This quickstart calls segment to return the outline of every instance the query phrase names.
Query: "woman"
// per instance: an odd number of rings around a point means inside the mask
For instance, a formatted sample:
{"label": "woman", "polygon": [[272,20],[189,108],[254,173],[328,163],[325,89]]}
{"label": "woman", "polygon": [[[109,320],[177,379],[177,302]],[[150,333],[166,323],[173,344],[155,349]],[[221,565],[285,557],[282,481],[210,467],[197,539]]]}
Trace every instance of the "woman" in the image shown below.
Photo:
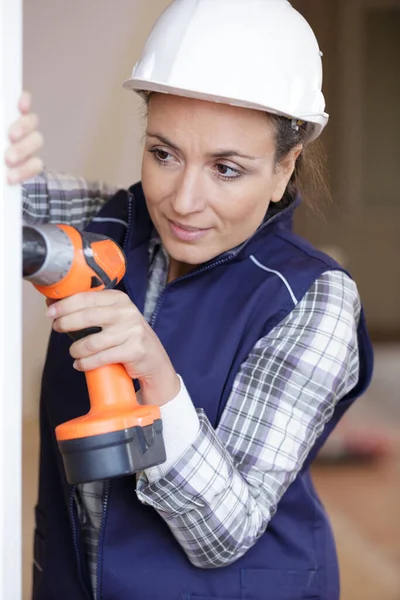
{"label": "woman", "polygon": [[[328,120],[321,91],[321,54],[311,28],[286,0],[175,0],[158,20],[126,86],[142,93],[147,102],[148,116],[141,183],[119,191],[45,173],[25,185],[25,215],[28,220],[66,222],[108,235],[123,245],[127,258],[127,273],[119,290],[81,294],[52,305],[47,312],[54,322],[43,379],[41,406],[41,461],[35,549],[34,598],[130,600],[299,599],[338,600],[339,588],[335,548],[330,526],[311,481],[309,467],[319,449],[348,407],[368,387],[372,369],[372,355],[356,285],[340,266],[290,231],[293,213],[299,202],[298,179],[303,167],[304,148],[320,134]],[[83,372],[102,365],[120,361],[140,386],[141,402],[160,405],[168,461],[135,476],[72,487],[67,484],[54,436],[55,426],[88,411],[88,403]],[[38,170],[31,151],[40,145],[32,115],[19,122],[25,124],[23,137],[12,146],[20,165],[9,173],[16,182]],[[71,345],[65,333],[95,324],[103,331]]]}

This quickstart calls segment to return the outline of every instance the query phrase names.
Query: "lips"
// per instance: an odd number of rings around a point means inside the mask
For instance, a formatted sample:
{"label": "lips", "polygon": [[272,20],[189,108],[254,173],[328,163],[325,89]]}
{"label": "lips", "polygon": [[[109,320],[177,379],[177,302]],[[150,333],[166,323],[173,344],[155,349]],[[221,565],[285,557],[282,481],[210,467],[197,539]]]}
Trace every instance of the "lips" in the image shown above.
{"label": "lips", "polygon": [[200,228],[187,225],[181,223],[176,221],[168,220],[170,230],[174,238],[180,241],[187,242],[195,242],[206,236],[211,229],[212,228]]}
{"label": "lips", "polygon": [[210,228],[201,228],[185,225],[179,222],[170,220],[171,223],[181,229],[188,231],[195,232],[202,231],[206,231]]}

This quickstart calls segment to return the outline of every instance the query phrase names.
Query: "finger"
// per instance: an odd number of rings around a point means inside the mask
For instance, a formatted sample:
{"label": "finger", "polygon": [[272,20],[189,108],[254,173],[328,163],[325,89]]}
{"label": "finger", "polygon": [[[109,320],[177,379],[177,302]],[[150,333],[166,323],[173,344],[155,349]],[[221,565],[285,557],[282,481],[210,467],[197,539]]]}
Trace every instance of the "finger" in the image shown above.
{"label": "finger", "polygon": [[121,328],[109,328],[111,329],[104,330],[98,333],[90,335],[74,343],[70,348],[70,355],[75,359],[81,359],[86,358],[115,347],[123,345],[127,339],[126,331]]}
{"label": "finger", "polygon": [[8,171],[7,178],[9,184],[13,185],[21,183],[38,175],[43,171],[43,162],[38,157],[34,157],[25,162],[24,164],[17,167]]}
{"label": "finger", "polygon": [[39,123],[39,119],[37,115],[33,113],[30,113],[21,117],[14,123],[11,126],[8,133],[11,142],[16,142],[27,136],[30,133],[34,131],[38,128]]}
{"label": "finger", "polygon": [[111,325],[116,321],[116,310],[108,306],[106,307],[91,307],[57,318],[53,324],[53,329],[58,332],[68,332],[79,331],[83,329],[95,326],[104,327]]}
{"label": "finger", "polygon": [[25,114],[29,112],[31,108],[32,104],[32,98],[31,94],[27,91],[23,91],[21,95],[19,100],[18,107],[19,111],[23,114]]}
{"label": "finger", "polygon": [[34,131],[17,143],[12,144],[7,150],[5,156],[6,165],[13,168],[19,166],[32,156],[36,155],[43,145],[43,137],[41,133],[37,131]]}
{"label": "finger", "polygon": [[123,352],[119,346],[115,346],[117,347],[110,348],[93,355],[89,357],[75,360],[73,364],[74,368],[79,371],[89,371],[108,365],[115,364],[124,363]]}
{"label": "finger", "polygon": [[89,308],[111,306],[117,305],[121,307],[125,305],[130,306],[134,306],[126,294],[117,290],[101,290],[103,291],[91,292],[85,292],[76,294],[68,298],[61,300],[47,310],[47,315],[52,318],[58,318]]}

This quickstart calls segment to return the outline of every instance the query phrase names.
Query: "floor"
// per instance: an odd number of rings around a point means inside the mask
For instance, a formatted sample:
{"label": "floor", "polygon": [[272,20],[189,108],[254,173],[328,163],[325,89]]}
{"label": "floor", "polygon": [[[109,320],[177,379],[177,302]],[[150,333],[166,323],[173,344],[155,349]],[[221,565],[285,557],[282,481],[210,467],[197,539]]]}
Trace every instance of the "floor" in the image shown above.
{"label": "floor", "polygon": [[392,456],[380,462],[364,466],[346,465],[334,467],[314,466],[313,472],[315,484],[331,518],[337,543],[341,573],[342,587],[341,600],[400,600],[400,367],[400,347],[376,347],[376,362],[374,379],[365,397],[357,403],[349,413],[348,418],[358,427],[374,426],[387,432],[393,444],[394,451]]}
{"label": "floor", "polygon": [[[376,348],[376,368],[373,382],[366,396],[352,410],[347,417],[359,426],[371,423],[380,428],[386,428],[393,440],[395,451],[392,457],[374,465],[364,466],[341,465],[337,467],[315,466],[313,470],[314,480],[332,521],[338,548],[342,583],[341,600],[400,600],[400,367],[400,346]],[[32,531],[33,527],[33,508],[36,494],[38,437],[36,423],[24,423],[23,474],[23,522],[24,536],[23,553],[24,575],[24,600],[30,600]]]}

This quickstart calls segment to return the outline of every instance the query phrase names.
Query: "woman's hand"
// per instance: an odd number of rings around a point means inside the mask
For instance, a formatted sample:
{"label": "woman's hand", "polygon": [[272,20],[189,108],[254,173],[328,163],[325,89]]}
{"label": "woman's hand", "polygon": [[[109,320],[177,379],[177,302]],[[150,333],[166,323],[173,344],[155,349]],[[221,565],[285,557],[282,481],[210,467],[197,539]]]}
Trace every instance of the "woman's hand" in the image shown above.
{"label": "woman's hand", "polygon": [[115,290],[104,290],[97,292],[87,292],[75,295],[55,303],[48,308],[47,314],[54,319],[53,329],[58,332],[72,332],[95,326],[101,327],[103,331],[88,336],[72,344],[70,354],[75,360],[74,367],[81,371],[88,371],[109,364],[122,363],[132,379],[138,378],[141,388],[141,403],[162,405],[175,398],[180,389],[180,381],[161,342],[138,310],[125,293]]}
{"label": "woman's hand", "polygon": [[43,136],[38,130],[38,118],[35,114],[31,112],[31,96],[27,92],[23,92],[20,98],[18,106],[21,115],[11,126],[8,134],[11,144],[7,149],[5,155],[5,162],[8,169],[7,179],[9,184],[16,184],[21,183],[39,174],[43,169],[43,163],[36,155],[43,145]]}

